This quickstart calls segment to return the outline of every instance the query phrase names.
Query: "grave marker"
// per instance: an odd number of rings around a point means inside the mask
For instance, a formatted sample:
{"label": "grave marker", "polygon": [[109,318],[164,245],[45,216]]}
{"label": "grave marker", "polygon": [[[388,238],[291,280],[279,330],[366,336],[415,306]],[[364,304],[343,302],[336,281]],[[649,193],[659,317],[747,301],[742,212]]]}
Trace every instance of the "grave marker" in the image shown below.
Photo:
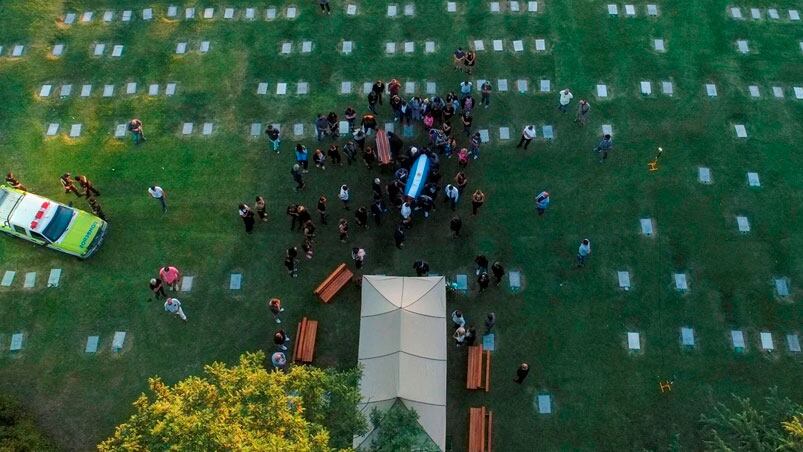
{"label": "grave marker", "polygon": [[71,25],[75,22],[76,16],[76,14],[74,13],[68,13],[65,15],[64,22],[67,25]]}
{"label": "grave marker", "polygon": [[46,84],[41,87],[39,94],[40,97],[48,97],[50,94],[52,89],[52,85],[48,84]]}
{"label": "grave marker", "polygon": [[310,41],[303,41],[302,44],[302,50],[301,48],[302,53],[310,53],[312,50],[312,42]]}
{"label": "grave marker", "polygon": [[388,54],[395,54],[396,50],[396,43],[392,42],[387,42],[385,46],[385,52]]}
{"label": "grave marker", "polygon": [[732,344],[735,351],[739,352],[743,352],[745,348],[745,344],[744,333],[740,330],[732,330],[731,333]]}
{"label": "grave marker", "polygon": [[538,10],[538,2],[536,1],[528,1],[528,12],[531,12],[536,13]]}
{"label": "grave marker", "polygon": [[98,348],[99,340],[99,336],[88,336],[85,348],[85,353],[96,353]]}
{"label": "grave marker", "polygon": [[518,292],[521,288],[521,273],[518,271],[509,271],[509,281],[510,289],[514,292]]}
{"label": "grave marker", "polygon": [[172,83],[167,83],[165,90],[165,95],[168,96],[172,96],[175,94],[177,85],[175,82],[170,82]]}
{"label": "grave marker", "polygon": [[437,86],[435,82],[426,81],[426,93],[429,94],[436,94],[437,90]]}
{"label": "grave marker", "polygon": [[507,92],[508,90],[508,80],[506,79],[498,79],[497,83],[498,89],[501,92]]}
{"label": "grave marker", "polygon": [[774,86],[773,88],[772,86],[773,96],[777,98],[782,98],[784,97],[784,93],[783,88],[778,86]]}
{"label": "grave marker", "polygon": [[681,342],[683,346],[688,347],[694,347],[695,343],[694,334],[694,329],[686,327],[681,327]]}
{"label": "grave marker", "polygon": [[553,126],[551,125],[543,125],[542,130],[543,136],[545,140],[553,140],[554,138],[554,133]]}
{"label": "grave marker", "polygon": [[717,95],[717,90],[715,85],[713,84],[706,84],[705,86],[706,92],[709,97],[716,97]]}
{"label": "grave marker", "polygon": [[487,143],[490,141],[490,137],[488,129],[480,129],[479,131],[482,143]]}
{"label": "grave marker", "polygon": [[296,123],[293,127],[294,136],[298,137],[303,136],[304,132],[304,124],[300,123]]}
{"label": "grave marker", "polygon": [[654,233],[653,224],[653,220],[650,218],[644,218],[640,219],[640,223],[642,234],[648,237],[652,237]]}
{"label": "grave marker", "polygon": [[267,94],[268,84],[267,82],[259,82],[258,85],[257,90],[257,94],[259,95],[263,95]]}
{"label": "grave marker", "polygon": [[342,46],[342,53],[347,54],[351,54],[353,47],[353,41],[343,41]]}
{"label": "grave marker", "polygon": [[105,50],[105,44],[101,43],[96,43],[94,49],[94,55],[97,56],[102,56]]}
{"label": "grave marker", "polygon": [[792,21],[798,21],[800,20],[800,16],[798,10],[791,9],[788,12],[789,19]]}
{"label": "grave marker", "polygon": [[224,19],[233,19],[235,10],[232,8],[225,8],[224,13]]}
{"label": "grave marker", "polygon": [[687,278],[685,273],[675,273],[674,276],[675,288],[679,291],[688,291],[688,285]]}
{"label": "grave marker", "polygon": [[277,83],[276,94],[279,95],[285,95],[287,92],[287,83],[283,82],[279,82],[281,83]]}
{"label": "grave marker", "polygon": [[415,14],[415,4],[411,3],[409,3],[404,6],[404,15],[410,17],[414,16]]}
{"label": "grave marker", "polygon": [[748,186],[753,187],[759,187],[761,186],[759,177],[758,173],[752,172],[748,172],[747,174]]}
{"label": "grave marker", "polygon": [[747,134],[745,126],[741,124],[736,124],[735,127],[736,134],[738,138],[747,138]]}
{"label": "grave marker", "polygon": [[384,126],[385,131],[389,133],[394,133],[395,131],[395,124],[391,122],[389,123],[385,123]]}
{"label": "grave marker", "polygon": [[652,94],[652,89],[651,82],[649,81],[641,81],[640,83],[640,87],[642,95],[646,95],[648,96]]}
{"label": "grave marker", "polygon": [[662,89],[662,93],[666,95],[671,96],[673,95],[673,85],[671,81],[662,81],[661,83]]}
{"label": "grave marker", "polygon": [[178,8],[174,5],[170,5],[167,10],[167,17],[172,18],[177,16],[178,12]]}
{"label": "grave marker", "polygon": [[457,6],[456,2],[449,1],[448,3],[447,1],[447,12],[453,13],[457,11]]}
{"label": "grave marker", "polygon": [[737,216],[736,219],[739,232],[743,233],[747,233],[750,232],[750,226],[747,217],[741,216]]}
{"label": "grave marker", "polygon": [[59,127],[59,123],[50,123],[48,126],[46,133],[47,136],[54,136],[58,133]]}
{"label": "grave marker", "polygon": [[664,39],[654,39],[653,44],[654,42],[654,47],[655,51],[660,52],[665,52],[665,50]]}
{"label": "grave marker", "polygon": [[760,93],[759,88],[757,85],[751,85],[749,86],[748,87],[749,93],[751,97],[756,98],[760,97]]}
{"label": "grave marker", "polygon": [[468,280],[467,275],[463,274],[457,274],[455,278],[455,290],[464,294],[468,292]]}
{"label": "grave marker", "polygon": [[390,5],[388,5],[387,10],[387,17],[395,17],[397,16],[398,6],[394,4]]}
{"label": "grave marker", "polygon": [[613,136],[613,134],[612,125],[608,124],[603,124],[601,127],[602,135],[609,135]]}
{"label": "grave marker", "polygon": [[253,137],[259,137],[261,134],[262,128],[262,124],[260,123],[252,123],[250,127],[250,136]]}
{"label": "grave marker", "polygon": [[800,353],[801,351],[800,345],[799,338],[797,334],[786,334],[787,345],[790,352],[796,353]]}
{"label": "grave marker", "polygon": [[192,123],[183,123],[182,132],[183,135],[189,135],[193,132],[194,124]]}
{"label": "grave marker", "polygon": [[488,334],[484,335],[482,339],[483,341],[482,345],[484,351],[491,351],[491,352],[495,351],[495,336],[492,332]]}
{"label": "grave marker", "polygon": [[412,125],[410,124],[405,124],[403,127],[403,136],[407,138],[410,138],[414,136],[414,130]]}
{"label": "grave marker", "polygon": [[607,98],[608,96],[607,86],[604,84],[597,84],[596,87],[597,93],[597,97],[602,98]]}
{"label": "grave marker", "polygon": [[748,41],[744,40],[737,40],[737,47],[739,52],[744,54],[749,53]]}
{"label": "grave marker", "polygon": [[626,16],[633,17],[637,14],[636,13],[635,6],[631,4],[626,4],[625,7],[625,12]]}
{"label": "grave marker", "polygon": [[86,97],[90,96],[92,88],[92,85],[84,84],[86,85],[82,85],[81,93],[81,97]]}
{"label": "grave marker", "polygon": [[513,47],[514,51],[518,52],[522,52],[524,49],[522,40],[514,40],[513,43]]}
{"label": "grave marker", "polygon": [[408,42],[404,42],[404,53],[410,54],[408,53],[413,53],[415,49],[415,44],[414,42],[406,41]]}
{"label": "grave marker", "polygon": [[770,352],[774,351],[774,345],[771,332],[760,332],[760,338],[762,349],[766,351]]}
{"label": "grave marker", "polygon": [[493,13],[499,13],[501,9],[500,7],[500,3],[497,1],[495,1],[490,3],[490,11]]}
{"label": "grave marker", "polygon": [[23,334],[21,333],[16,333],[12,335],[9,350],[10,351],[12,352],[19,351],[22,349],[23,338]]}
{"label": "grave marker", "polygon": [[73,124],[71,127],[69,135],[71,138],[75,138],[79,137],[81,133],[82,125],[80,124]]}
{"label": "grave marker", "polygon": [[185,9],[185,19],[193,19],[195,16],[195,9],[194,7],[190,7]]}
{"label": "grave marker", "polygon": [[148,21],[152,19],[153,17],[153,12],[152,8],[147,8],[143,10],[143,20]]}
{"label": "grave marker", "polygon": [[102,97],[112,97],[114,93],[114,85],[104,85]]}
{"label": "grave marker", "polygon": [[628,292],[631,287],[631,284],[629,271],[618,271],[617,273],[618,283],[620,288]]}
{"label": "grave marker", "polygon": [[190,292],[192,289],[194,281],[194,276],[183,276],[180,285],[180,291],[183,292]]}
{"label": "grave marker", "polygon": [[246,8],[244,16],[246,20],[254,20],[255,18],[255,8],[251,7],[247,8]]}
{"label": "grave marker", "polygon": [[213,19],[214,15],[214,8],[208,7],[204,9],[203,16],[204,19]]}
{"label": "grave marker", "polygon": [[484,41],[482,40],[474,40],[473,42],[475,51],[483,51],[485,50],[484,45]]}
{"label": "grave marker", "polygon": [[551,396],[546,394],[542,394],[537,396],[537,401],[539,414],[552,414],[551,400]]}
{"label": "grave marker", "polygon": [[493,40],[493,47],[494,51],[503,51],[503,41],[501,40]]}
{"label": "grave marker", "polygon": [[297,95],[304,95],[308,94],[309,90],[309,84],[310,83],[301,81],[302,82],[298,82],[297,87]]}
{"label": "grave marker", "polygon": [[778,20],[780,17],[778,12],[777,9],[771,8],[767,10],[767,13],[769,18],[774,20]]}
{"label": "grave marker", "polygon": [[81,18],[81,22],[84,23],[90,23],[93,17],[93,12],[91,11],[86,11],[82,14]]}
{"label": "grave marker", "polygon": [[528,90],[528,84],[527,80],[521,79],[517,81],[517,88],[520,94],[521,93],[526,93]]}
{"label": "grave marker", "polygon": [[520,6],[517,0],[510,0],[509,3],[509,10],[512,12],[520,12]]}
{"label": "grave marker", "polygon": [[202,128],[202,135],[205,136],[210,136],[213,132],[213,127],[214,127],[213,123],[208,122],[204,122]]}
{"label": "grave marker", "polygon": [[111,347],[113,352],[120,352],[123,347],[126,335],[126,332],[120,331],[116,331],[114,335],[112,345]]}
{"label": "grave marker", "polygon": [[126,86],[126,94],[136,94],[137,84],[136,82],[128,82]]}
{"label": "grave marker", "polygon": [[760,9],[756,8],[751,8],[751,17],[756,20],[761,19],[761,14]]}
{"label": "grave marker", "polygon": [[23,288],[30,289],[35,287],[36,281],[36,272],[27,272],[25,275]]}
{"label": "grave marker", "polygon": [[710,184],[711,182],[711,175],[710,168],[704,167],[699,167],[698,170],[698,181],[701,183],[706,184]]}
{"label": "grave marker", "polygon": [[364,82],[363,85],[363,94],[369,94],[372,90],[372,82]]}
{"label": "grave marker", "polygon": [[187,43],[185,42],[181,42],[177,44],[176,50],[176,54],[185,54],[187,49]]}
{"label": "grave marker", "polygon": [[339,120],[339,134],[342,136],[346,136],[350,135],[350,131],[351,133],[349,122],[345,120],[341,120],[340,122]]}
{"label": "grave marker", "polygon": [[352,16],[356,15],[357,11],[357,5],[353,4],[348,4],[346,8],[346,11],[347,15],[351,15]]}
{"label": "grave marker", "polygon": [[408,81],[406,82],[405,83],[405,88],[404,90],[405,94],[414,94],[416,90],[416,83],[412,81]]}
{"label": "grave marker", "polygon": [[124,124],[117,124],[115,127],[114,137],[117,138],[124,138],[126,134],[127,128],[126,124],[122,123]]}
{"label": "grave marker", "polygon": [[121,19],[124,22],[128,22],[131,20],[133,13],[131,10],[127,10],[123,11]]}
{"label": "grave marker", "polygon": [[157,96],[159,92],[159,85],[157,84],[151,84],[150,83],[148,92],[149,96]]}
{"label": "grave marker", "polygon": [[794,87],[793,90],[795,94],[796,99],[803,99],[803,87]]}
{"label": "grave marker", "polygon": [[60,92],[60,96],[63,97],[67,97],[71,95],[72,88],[72,84],[66,84],[61,86]]}
{"label": "grave marker", "polygon": [[628,332],[627,335],[628,349],[632,351],[637,351],[641,349],[640,340],[640,336],[638,332]]}
{"label": "grave marker", "polygon": [[658,15],[658,9],[657,5],[653,4],[648,4],[646,8],[647,10],[647,14],[654,17]]}
{"label": "grave marker", "polygon": [[7,287],[11,286],[13,282],[16,272],[14,271],[5,271],[1,283],[0,281],[0,286]]}
{"label": "grave marker", "polygon": [[789,286],[789,282],[788,278],[775,278],[774,283],[775,288],[776,292],[779,297],[787,297],[790,295]]}
{"label": "grave marker", "polygon": [[741,19],[742,17],[741,9],[738,7],[731,7],[730,12],[731,12],[731,16],[735,19]]}
{"label": "grave marker", "polygon": [[200,45],[199,50],[201,53],[207,53],[210,49],[210,41],[201,41]]}
{"label": "grave marker", "polygon": [[541,52],[545,51],[546,50],[545,39],[542,39],[538,38],[540,39],[535,39],[535,43],[536,51]]}
{"label": "grave marker", "polygon": [[500,140],[509,140],[510,138],[510,131],[509,127],[500,127],[499,130],[499,134]]}
{"label": "grave marker", "polygon": [[608,14],[611,16],[618,16],[618,6],[615,4],[608,4],[607,6]]}
{"label": "grave marker", "polygon": [[348,81],[343,81],[342,83],[341,81],[341,86],[340,93],[346,95],[351,94],[352,90],[352,82]]}
{"label": "grave marker", "polygon": [[58,43],[60,44],[55,44],[51,52],[52,56],[57,57],[61,56],[63,53],[65,45]]}
{"label": "grave marker", "polygon": [[230,290],[239,290],[241,289],[242,279],[242,274],[238,273],[232,273],[230,276],[230,287],[229,285]]}

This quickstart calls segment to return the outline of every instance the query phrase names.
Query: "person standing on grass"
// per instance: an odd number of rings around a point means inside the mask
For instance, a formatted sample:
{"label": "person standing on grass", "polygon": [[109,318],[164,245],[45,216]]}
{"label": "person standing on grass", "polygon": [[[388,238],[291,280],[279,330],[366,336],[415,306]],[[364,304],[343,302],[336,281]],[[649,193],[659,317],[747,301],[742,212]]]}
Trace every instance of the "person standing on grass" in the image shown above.
{"label": "person standing on grass", "polygon": [[324,153],[319,149],[316,149],[313,155],[313,161],[316,167],[325,170],[325,163],[326,157]]}
{"label": "person standing on grass", "polygon": [[453,180],[455,186],[457,187],[460,194],[463,194],[468,182],[468,178],[463,171],[458,171],[455,176]]}
{"label": "person standing on grass", "polygon": [[169,287],[174,291],[178,291],[178,284],[181,278],[181,273],[176,267],[172,266],[165,266],[160,269],[159,276],[163,283]]}
{"label": "person standing on grass", "polygon": [[280,153],[279,149],[280,143],[281,145],[280,133],[279,129],[274,127],[272,124],[269,124],[265,132],[267,136],[268,141],[272,146],[273,151],[278,154]]}
{"label": "person standing on grass", "polygon": [[577,115],[575,122],[579,123],[580,126],[585,126],[588,120],[588,116],[590,111],[590,105],[587,100],[581,99],[578,104],[578,108]]}
{"label": "person standing on grass", "polygon": [[379,106],[383,104],[383,96],[386,87],[385,83],[381,80],[377,80],[372,87],[372,92],[376,94]]}
{"label": "person standing on grass", "polygon": [[464,63],[466,55],[465,51],[461,48],[457,48],[453,55],[453,63],[454,69],[462,71],[465,67],[465,63]]}
{"label": "person standing on grass", "polygon": [[156,278],[152,278],[149,282],[150,289],[155,296],[158,301],[161,298],[168,298],[164,289],[164,284],[161,280]]}
{"label": "person standing on grass", "polygon": [[491,312],[487,314],[485,321],[485,326],[486,330],[485,334],[490,334],[492,330],[496,323],[496,318],[495,313]]}
{"label": "person standing on grass", "polygon": [[362,117],[361,125],[366,135],[370,135],[371,132],[376,133],[377,124],[376,115],[368,113]]}
{"label": "person standing on grass", "polygon": [[268,307],[273,316],[275,323],[279,324],[281,323],[280,314],[282,312],[285,310],[281,305],[281,300],[278,298],[273,298],[268,301]]}
{"label": "person standing on grass", "polygon": [[266,209],[266,203],[265,199],[261,196],[257,196],[255,201],[256,211],[260,219],[264,222],[268,221]]}
{"label": "person standing on grass", "polygon": [[297,206],[298,219],[299,229],[308,221],[312,220],[312,217],[308,210],[303,205],[299,204]]}
{"label": "person standing on grass", "polygon": [[352,259],[354,260],[356,269],[359,270],[362,268],[366,256],[366,252],[363,248],[355,247],[352,250]]}
{"label": "person standing on grass", "polygon": [[[356,160],[357,150],[357,145],[353,140],[349,140],[343,147],[343,152],[346,156],[347,162],[350,166]],[[363,144],[364,142],[364,133],[363,135]],[[361,133],[363,131],[357,131]]]}
{"label": "person standing on grass", "polygon": [[462,81],[459,86],[460,90],[460,98],[462,104],[462,100],[470,96],[472,91],[473,86],[472,82],[471,82],[467,80]]}
{"label": "person standing on grass", "polygon": [[546,191],[541,191],[536,197],[535,204],[536,202],[536,208],[539,216],[542,216],[545,212],[546,208],[549,206],[550,200],[550,194]]}
{"label": "person standing on grass", "polygon": [[290,338],[283,329],[278,329],[274,334],[274,343],[279,350],[285,351],[289,349],[286,344],[290,342]]}
{"label": "person standing on grass", "polygon": [[[81,195],[77,188],[76,189],[74,181],[71,176],[71,175],[68,171],[60,177],[60,182],[65,190],[65,194],[71,192],[75,194],[76,196],[80,197]],[[14,178],[13,172],[8,174],[13,178]],[[8,182],[8,175],[6,179]],[[16,184],[19,184],[18,180]]]}
{"label": "person standing on grass", "polygon": [[321,114],[318,114],[315,124],[316,126],[316,131],[317,139],[320,143],[323,139],[328,133],[329,127],[328,122],[325,116]]}
{"label": "person standing on grass", "polygon": [[127,126],[132,135],[132,139],[135,145],[138,145],[146,141],[144,134],[142,121],[136,118],[130,120]]}
{"label": "person standing on grass", "polygon": [[296,183],[296,187],[293,190],[297,192],[305,188],[305,183],[303,180],[302,170],[300,165],[297,163],[292,166],[290,173],[293,179]]}
{"label": "person standing on grass", "polygon": [[319,4],[322,12],[329,14],[327,15],[331,15],[330,0],[319,0]]}
{"label": "person standing on grass", "polygon": [[376,92],[372,91],[368,93],[367,97],[368,107],[371,112],[375,115],[378,114],[376,107],[379,101],[379,97]]}
{"label": "person standing on grass", "polygon": [[381,221],[384,209],[383,208],[381,197],[377,198],[375,197],[374,201],[371,206],[371,214],[375,222],[376,226],[381,226]]}
{"label": "person standing on grass", "polygon": [[452,238],[456,238],[460,236],[460,231],[462,227],[462,221],[459,216],[454,216],[450,221],[450,230],[452,233]]}
{"label": "person standing on grass", "polygon": [[454,329],[456,329],[461,327],[465,327],[466,323],[466,320],[461,310],[455,310],[451,315],[451,321],[452,319]]}
{"label": "person standing on grass", "polygon": [[344,117],[347,122],[348,122],[349,126],[349,130],[352,131],[354,128],[354,122],[356,118],[357,114],[356,110],[353,107],[349,106],[345,109],[344,113]]}
{"label": "person standing on grass", "polygon": [[300,144],[296,144],[295,154],[296,156],[296,163],[303,169],[303,173],[307,173],[308,163],[308,152],[305,146],[299,143]]}
{"label": "person standing on grass", "polygon": [[313,240],[315,237],[315,231],[316,229],[312,220],[307,220],[304,224],[303,228],[303,232],[306,240]]}
{"label": "person standing on grass", "polygon": [[558,108],[561,112],[566,113],[568,109],[568,105],[569,105],[573,97],[573,95],[570,90],[567,88],[559,92],[559,103]]}
{"label": "person standing on grass", "polygon": [[405,234],[403,225],[400,222],[396,227],[394,231],[394,236],[395,244],[398,249],[402,249],[404,245],[405,238]]}
{"label": "person standing on grass", "polygon": [[298,213],[298,204],[289,204],[286,210],[286,214],[291,218],[291,231],[295,230],[296,225],[298,221],[299,214]]}
{"label": "person standing on grass", "polygon": [[78,175],[77,180],[79,185],[84,191],[83,195],[87,198],[91,196],[100,196],[100,192],[95,188],[93,183],[84,175]]}
{"label": "person standing on grass", "polygon": [[108,219],[103,211],[101,206],[97,200],[97,199],[93,197],[89,197],[88,200],[92,213],[99,218],[105,221],[108,221]]}
{"label": "person standing on grass", "polygon": [[173,314],[180,318],[182,321],[187,322],[187,318],[181,306],[181,302],[175,298],[167,298],[164,304],[164,308],[166,312]]}
{"label": "person standing on grass", "polygon": [[469,141],[469,154],[472,158],[476,160],[480,157],[480,147],[482,142],[482,138],[480,132],[475,132],[471,137]]}
{"label": "person standing on grass", "polygon": [[312,259],[314,255],[313,241],[309,238],[305,238],[305,239],[302,245],[302,251],[304,251],[306,259]]}
{"label": "person standing on grass", "polygon": [[428,276],[429,272],[429,266],[427,262],[423,260],[418,260],[414,262],[413,267],[418,277],[423,277]]}
{"label": "person standing on grass", "polygon": [[503,266],[500,261],[496,261],[492,264],[491,269],[492,273],[495,279],[495,285],[498,286],[501,284],[502,279],[505,274],[505,270]]}
{"label": "person standing on grass", "polygon": [[480,292],[484,292],[488,287],[490,283],[490,277],[487,272],[482,272],[478,277],[477,281],[479,286],[479,290]]}
{"label": "person standing on grass", "polygon": [[463,130],[465,134],[467,137],[471,135],[471,130],[473,119],[469,112],[464,112],[461,116],[461,121],[463,125]]}
{"label": "person standing on grass", "polygon": [[327,124],[328,128],[327,133],[332,140],[336,140],[339,134],[339,117],[334,111],[330,111],[330,112],[327,116]]}
{"label": "person standing on grass", "polygon": [[521,363],[516,372],[516,377],[512,380],[515,382],[521,384],[527,376],[529,372],[529,368],[528,364],[523,362],[524,363]]}
{"label": "person standing on grass", "polygon": [[454,212],[456,210],[456,206],[459,199],[459,191],[456,187],[451,184],[447,184],[444,191],[446,197],[446,201],[449,202],[451,208]]}
{"label": "person standing on grass", "polygon": [[474,67],[476,64],[477,59],[475,51],[468,51],[464,60],[464,64],[467,75],[471,75]]}
{"label": "person standing on grass", "polygon": [[411,206],[409,202],[405,200],[402,204],[400,208],[400,213],[402,217],[402,222],[406,229],[412,229],[412,220],[411,216],[412,214],[412,210]]}
{"label": "person standing on grass", "polygon": [[489,81],[485,80],[481,86],[481,103],[485,109],[489,107],[490,100],[490,96],[492,92],[492,87]]}
{"label": "person standing on grass", "polygon": [[613,146],[611,134],[605,134],[594,149],[593,151],[598,153],[600,156],[599,162],[602,163],[607,159],[609,151],[611,151]]}
{"label": "person standing on grass", "polygon": [[[151,197],[159,201],[162,208],[163,214],[167,212],[166,193],[160,186],[155,185],[148,188],[148,192]],[[70,190],[66,187],[65,185],[65,190]],[[65,176],[69,176],[68,172]],[[61,183],[64,183],[63,178]]]}
{"label": "person standing on grass", "polygon": [[364,229],[368,229],[368,209],[364,206],[360,206],[355,212],[355,218],[357,225]]}
{"label": "person standing on grass", "polygon": [[332,163],[342,167],[342,158],[337,144],[331,144],[327,152],[327,156],[331,159]]}
{"label": "person standing on grass", "polygon": [[587,259],[591,252],[590,240],[586,239],[583,239],[579,247],[577,257],[577,267],[583,267]]}
{"label": "person standing on grass", "polygon": [[317,205],[317,210],[320,216],[320,221],[322,225],[327,225],[327,206],[328,200],[325,195],[322,194],[319,198]]}
{"label": "person standing on grass", "polygon": [[517,149],[522,147],[526,150],[530,143],[536,136],[536,130],[534,125],[526,125],[522,131],[520,140],[516,147]]}
{"label": "person standing on grass", "polygon": [[466,332],[465,328],[462,326],[457,328],[453,334],[453,339],[455,339],[455,343],[457,347],[463,346],[466,338]]}
{"label": "person standing on grass", "polygon": [[472,195],[472,215],[476,216],[480,207],[484,204],[485,200],[485,194],[478,188]]}
{"label": "person standing on grass", "polygon": [[287,269],[290,276],[294,278],[298,277],[297,254],[299,253],[296,246],[288,248],[284,261],[284,264]]}
{"label": "person standing on grass", "polygon": [[466,334],[465,341],[466,345],[470,347],[475,345],[476,337],[476,329],[472,326],[471,326],[467,329]]}
{"label": "person standing on grass", "polygon": [[339,192],[338,197],[343,204],[344,209],[346,210],[350,210],[349,203],[350,199],[350,195],[348,186],[344,183],[340,188]]}
{"label": "person standing on grass", "polygon": [[246,233],[251,234],[255,223],[255,215],[252,209],[246,204],[240,204],[238,212],[244,223]]}
{"label": "person standing on grass", "polygon": [[339,236],[341,243],[346,243],[348,239],[349,226],[347,219],[341,217],[338,224],[338,228]]}
{"label": "person standing on grass", "polygon": [[394,78],[388,83],[387,87],[389,94],[391,97],[396,96],[400,94],[401,85],[399,81],[398,80]]}
{"label": "person standing on grass", "polygon": [[478,275],[483,272],[487,272],[488,270],[489,261],[485,255],[477,255],[474,260],[476,267],[475,274]]}

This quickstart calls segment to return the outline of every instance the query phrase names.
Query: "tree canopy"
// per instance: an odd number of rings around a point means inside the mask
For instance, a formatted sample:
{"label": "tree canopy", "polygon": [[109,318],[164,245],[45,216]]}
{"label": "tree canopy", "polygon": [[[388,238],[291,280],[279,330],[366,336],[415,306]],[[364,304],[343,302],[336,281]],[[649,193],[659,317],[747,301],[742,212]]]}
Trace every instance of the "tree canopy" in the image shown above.
{"label": "tree canopy", "polygon": [[268,371],[264,368],[265,354],[259,352],[243,354],[236,365],[230,367],[218,362],[205,366],[203,377],[191,376],[169,387],[158,377],[149,378],[150,396],[143,394],[134,402],[135,413],[124,423],[118,426],[113,435],[98,446],[101,451],[122,450],[244,450],[321,451],[350,447],[352,435],[365,433],[365,420],[356,408],[360,396],[357,386],[359,370],[340,372],[305,366],[292,366],[288,372]]}

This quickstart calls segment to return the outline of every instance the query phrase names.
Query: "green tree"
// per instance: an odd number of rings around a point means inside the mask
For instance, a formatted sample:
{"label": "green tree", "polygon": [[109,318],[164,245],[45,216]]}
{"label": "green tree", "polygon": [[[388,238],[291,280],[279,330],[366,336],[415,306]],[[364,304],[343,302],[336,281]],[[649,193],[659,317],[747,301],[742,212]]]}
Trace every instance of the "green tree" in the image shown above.
{"label": "green tree", "polygon": [[733,407],[720,403],[716,405],[712,414],[700,416],[703,427],[704,443],[706,450],[727,451],[749,450],[759,452],[768,451],[803,451],[803,435],[801,435],[800,423],[803,407],[787,398],[778,397],[776,389],[772,389],[770,395],[765,398],[765,406],[761,408],[755,406],[749,398],[743,398],[733,395]]}
{"label": "green tree", "polygon": [[143,394],[134,402],[135,412],[126,423],[119,425],[112,436],[97,446],[101,450],[243,450],[326,451],[332,448],[327,424],[332,425],[336,416],[342,416],[345,425],[335,426],[338,436],[351,429],[358,434],[365,433],[365,422],[356,408],[359,396],[356,384],[359,379],[359,371],[336,372],[305,366],[292,366],[288,373],[268,371],[264,368],[265,354],[258,352],[242,354],[238,364],[230,367],[218,362],[205,366],[203,377],[192,376],[169,387],[157,377],[148,379],[152,397]]}
{"label": "green tree", "polygon": [[390,452],[415,450],[425,452],[438,451],[437,447],[426,434],[418,423],[418,412],[407,408],[400,401],[384,412],[373,408],[370,416],[373,427],[377,432],[371,446],[374,452]]}
{"label": "green tree", "polygon": [[4,452],[9,451],[21,452],[30,451],[44,451],[55,450],[52,444],[37,428],[31,416],[23,411],[20,405],[10,399],[4,397],[0,397],[0,451]]}

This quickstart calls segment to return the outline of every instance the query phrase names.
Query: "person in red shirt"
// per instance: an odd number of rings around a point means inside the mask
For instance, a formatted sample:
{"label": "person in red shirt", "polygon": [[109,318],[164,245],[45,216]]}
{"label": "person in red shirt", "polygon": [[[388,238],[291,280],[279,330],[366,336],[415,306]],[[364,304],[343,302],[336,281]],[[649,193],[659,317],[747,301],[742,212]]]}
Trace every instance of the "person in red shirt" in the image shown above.
{"label": "person in red shirt", "polygon": [[400,90],[401,86],[400,82],[396,79],[394,78],[387,85],[389,93],[391,97],[398,95],[399,95]]}
{"label": "person in red shirt", "polygon": [[171,266],[164,266],[159,272],[159,276],[162,281],[163,282],[174,291],[178,290],[178,284],[181,278],[181,274],[179,270],[175,267]]}

